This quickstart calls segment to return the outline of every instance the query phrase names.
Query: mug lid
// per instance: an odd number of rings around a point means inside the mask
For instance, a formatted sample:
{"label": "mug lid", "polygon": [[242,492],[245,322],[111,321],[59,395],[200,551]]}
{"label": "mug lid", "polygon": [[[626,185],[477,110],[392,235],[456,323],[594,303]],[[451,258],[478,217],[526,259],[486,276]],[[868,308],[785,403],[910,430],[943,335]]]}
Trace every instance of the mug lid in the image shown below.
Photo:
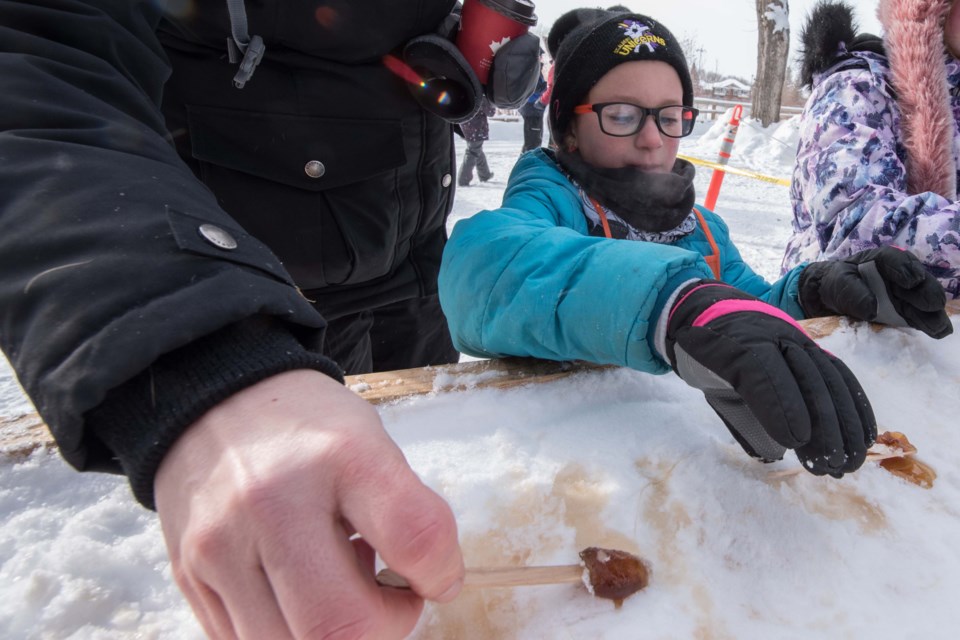
{"label": "mug lid", "polygon": [[535,26],[537,23],[537,18],[535,14],[535,5],[529,0],[478,0],[484,5],[522,24],[529,26]]}

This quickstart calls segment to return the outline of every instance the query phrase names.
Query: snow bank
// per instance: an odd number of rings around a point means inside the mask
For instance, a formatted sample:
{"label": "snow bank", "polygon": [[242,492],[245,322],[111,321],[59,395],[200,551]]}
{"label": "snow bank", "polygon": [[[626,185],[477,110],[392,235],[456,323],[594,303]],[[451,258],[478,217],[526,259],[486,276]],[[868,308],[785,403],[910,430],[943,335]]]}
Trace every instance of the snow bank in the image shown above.
{"label": "snow bank", "polygon": [[[789,179],[799,140],[799,115],[764,127],[758,121],[751,118],[742,118],[736,136],[729,164],[734,167],[742,168],[781,178]],[[684,153],[706,160],[717,162],[722,141],[726,134],[733,111],[732,107],[708,127],[695,143],[684,147]]]}

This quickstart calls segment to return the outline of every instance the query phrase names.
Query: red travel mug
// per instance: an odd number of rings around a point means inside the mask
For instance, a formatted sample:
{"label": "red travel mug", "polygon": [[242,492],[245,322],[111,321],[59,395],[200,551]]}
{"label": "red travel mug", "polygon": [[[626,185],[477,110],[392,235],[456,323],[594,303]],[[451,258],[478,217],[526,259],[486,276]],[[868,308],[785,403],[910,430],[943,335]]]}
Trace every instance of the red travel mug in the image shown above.
{"label": "red travel mug", "polygon": [[500,46],[518,36],[525,34],[531,26],[536,25],[535,6],[530,0],[464,0],[461,15],[460,26],[456,41],[457,46],[476,74],[481,84],[486,84],[494,56]]}

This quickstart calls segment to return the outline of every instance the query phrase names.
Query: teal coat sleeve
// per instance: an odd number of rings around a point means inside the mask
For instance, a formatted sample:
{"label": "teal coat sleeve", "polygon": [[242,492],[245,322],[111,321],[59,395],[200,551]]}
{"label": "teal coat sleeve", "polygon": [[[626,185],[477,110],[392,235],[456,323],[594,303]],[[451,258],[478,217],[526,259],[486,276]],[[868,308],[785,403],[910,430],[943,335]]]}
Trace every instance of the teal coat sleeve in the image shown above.
{"label": "teal coat sleeve", "polygon": [[[522,155],[511,175],[501,208],[480,212],[456,224],[443,255],[439,284],[440,298],[455,344],[461,352],[480,357],[527,356],[557,360],[579,360],[625,366],[655,374],[670,370],[654,348],[655,325],[668,299],[679,286],[690,280],[714,277],[702,256],[712,250],[701,229],[673,245],[589,237],[577,190],[541,150]],[[728,230],[716,215],[703,211],[721,253],[722,272],[735,278],[729,282],[780,307],[790,299],[788,281],[772,287],[745,265],[730,240]]]}
{"label": "teal coat sleeve", "polygon": [[669,370],[653,348],[655,324],[668,296],[686,280],[712,277],[700,255],[671,245],[611,240],[588,236],[577,191],[541,150],[523,155],[513,171],[500,209],[483,211],[456,224],[444,252],[439,281],[440,299],[457,349],[474,356],[495,357],[510,355],[615,364],[657,373]]}

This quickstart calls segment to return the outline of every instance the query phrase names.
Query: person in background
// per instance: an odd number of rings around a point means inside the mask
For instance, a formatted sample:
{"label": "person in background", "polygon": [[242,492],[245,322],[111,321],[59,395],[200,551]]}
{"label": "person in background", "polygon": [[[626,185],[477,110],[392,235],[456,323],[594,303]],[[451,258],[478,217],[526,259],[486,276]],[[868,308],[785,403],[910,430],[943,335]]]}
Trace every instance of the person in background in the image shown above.
{"label": "person in background", "polygon": [[[580,9],[561,16],[549,34],[558,47],[549,116],[557,150],[541,149],[521,155],[508,181],[501,208],[480,212],[455,224],[441,264],[440,299],[459,350],[478,357],[524,356],[619,365],[657,374],[671,370],[700,391],[747,454],[765,461],[780,459],[791,448],[809,473],[839,477],[860,467],[877,431],[870,403],[855,376],[840,359],[817,347],[794,319],[840,313],[856,318],[906,323],[938,338],[951,332],[942,289],[911,254],[887,248],[856,254],[848,261],[797,266],[774,284],[767,283],[743,261],[721,217],[694,204],[694,166],[677,157],[679,139],[691,133],[697,114],[687,62],[676,39],[664,25],[651,17],[630,12]],[[878,302],[895,311],[879,319],[874,312]]]}
{"label": "person in background", "polygon": [[483,148],[483,143],[489,139],[489,125],[488,118],[496,114],[496,108],[484,98],[481,106],[476,116],[460,125],[466,144],[463,161],[458,174],[458,185],[462,187],[470,186],[475,168],[480,182],[486,182],[492,179],[493,173],[490,169]]}
{"label": "person in background", "polygon": [[[124,473],[138,502],[158,512],[175,580],[211,638],[407,637],[427,599],[450,601],[459,590],[464,574],[455,521],[447,504],[419,480],[386,432],[375,409],[343,385],[344,374],[457,361],[438,301],[436,281],[453,194],[453,125],[393,70],[416,42],[418,66],[450,49],[459,14],[454,0],[321,3],[303,0],[186,3],[139,0],[0,0],[0,158],[0,344],[67,461],[80,470]],[[533,88],[538,39],[518,37],[497,51],[512,60],[491,72],[491,101],[517,103]],[[412,590],[380,589],[373,577],[374,552],[412,583]]]}
{"label": "person in background", "polygon": [[[544,110],[550,104],[550,96],[552,92],[554,72],[555,65],[551,64],[550,68],[547,75],[547,85],[543,93],[540,97],[540,103],[544,106]],[[551,148],[555,148],[555,142],[552,133],[548,127],[548,146]]]}
{"label": "person in background", "polygon": [[802,34],[802,82],[812,90],[800,119],[798,148],[791,189],[794,227],[781,264],[784,272],[811,260],[844,260],[870,247],[896,246],[912,254],[937,278],[950,298],[960,298],[960,203],[957,192],[960,162],[960,2],[947,0],[882,0],[878,13],[884,32],[883,38],[857,32],[850,3],[820,1],[811,13]]}
{"label": "person in background", "polygon": [[[522,153],[541,147],[543,142],[543,130],[544,112],[547,104],[541,99],[547,87],[547,82],[541,73],[534,91],[524,104],[520,107],[519,112],[523,120],[524,143],[521,152]],[[540,54],[542,60],[543,52]]]}

